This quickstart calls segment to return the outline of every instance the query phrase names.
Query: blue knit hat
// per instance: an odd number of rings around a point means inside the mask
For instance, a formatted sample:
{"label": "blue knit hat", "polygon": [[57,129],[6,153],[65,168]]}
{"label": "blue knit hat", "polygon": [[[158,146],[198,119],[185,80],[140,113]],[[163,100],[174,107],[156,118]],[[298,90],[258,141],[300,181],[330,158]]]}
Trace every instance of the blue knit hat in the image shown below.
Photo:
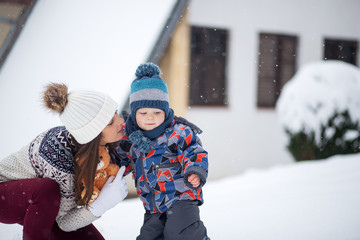
{"label": "blue knit hat", "polygon": [[167,86],[164,80],[160,78],[160,71],[159,67],[155,64],[151,63],[146,63],[138,66],[135,74],[137,78],[131,83],[130,104],[130,114],[135,118],[136,111],[140,108],[157,108],[162,110],[165,112],[165,116],[168,116],[169,110],[169,98]]}

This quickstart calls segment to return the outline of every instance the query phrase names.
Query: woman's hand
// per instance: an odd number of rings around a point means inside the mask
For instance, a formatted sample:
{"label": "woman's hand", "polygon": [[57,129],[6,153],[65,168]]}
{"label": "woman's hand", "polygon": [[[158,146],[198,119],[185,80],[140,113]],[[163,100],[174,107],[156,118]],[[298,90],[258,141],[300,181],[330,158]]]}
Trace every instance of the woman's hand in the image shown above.
{"label": "woman's hand", "polygon": [[89,207],[89,209],[94,216],[99,217],[108,210],[114,207],[126,197],[128,193],[126,181],[123,175],[125,170],[125,166],[122,166],[115,177],[111,175],[103,187],[98,197]]}

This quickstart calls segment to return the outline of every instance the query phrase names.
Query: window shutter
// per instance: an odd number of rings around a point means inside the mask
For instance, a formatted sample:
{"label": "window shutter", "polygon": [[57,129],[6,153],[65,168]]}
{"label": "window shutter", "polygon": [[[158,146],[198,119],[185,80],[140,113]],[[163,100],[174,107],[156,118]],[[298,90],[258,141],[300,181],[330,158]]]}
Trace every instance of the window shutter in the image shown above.
{"label": "window shutter", "polygon": [[210,28],[192,27],[191,34],[191,58],[190,81],[190,96],[189,105],[222,105],[226,104],[226,88],[225,84],[226,80],[226,75],[225,70],[226,66],[227,44],[228,32],[225,30]]}
{"label": "window shutter", "polygon": [[293,36],[271,34],[261,33],[260,36],[259,52],[258,73],[257,103],[257,107],[274,107],[279,96],[282,88],[287,81],[292,77],[295,72],[296,60],[296,54],[297,38]]}
{"label": "window shutter", "polygon": [[325,49],[324,50],[324,59],[327,60],[333,59],[334,60],[339,60],[352,64],[356,66],[357,64],[357,56],[358,42],[356,41],[341,40],[329,39],[325,39],[324,44]]}

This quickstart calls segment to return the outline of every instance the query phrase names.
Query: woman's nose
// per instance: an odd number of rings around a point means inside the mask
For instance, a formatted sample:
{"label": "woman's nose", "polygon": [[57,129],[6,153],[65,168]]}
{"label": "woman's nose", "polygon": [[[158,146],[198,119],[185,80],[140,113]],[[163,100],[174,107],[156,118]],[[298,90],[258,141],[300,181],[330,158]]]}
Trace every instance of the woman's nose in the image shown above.
{"label": "woman's nose", "polygon": [[122,118],[118,115],[117,116],[117,121],[118,125],[122,125],[124,123],[124,119]]}

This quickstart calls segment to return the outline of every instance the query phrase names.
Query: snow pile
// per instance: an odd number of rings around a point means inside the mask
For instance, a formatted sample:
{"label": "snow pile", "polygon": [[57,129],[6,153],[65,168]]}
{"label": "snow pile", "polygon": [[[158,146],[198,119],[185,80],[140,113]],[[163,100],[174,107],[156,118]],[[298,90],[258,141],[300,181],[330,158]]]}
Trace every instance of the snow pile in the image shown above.
{"label": "snow pile", "polygon": [[[201,217],[207,227],[209,236],[213,239],[282,240],[288,239],[297,240],[349,240],[360,239],[360,154],[334,156],[326,160],[299,162],[292,165],[275,167],[265,170],[249,170],[243,174],[233,177],[214,182],[209,182],[204,188],[205,203],[200,208]],[[107,240],[127,239],[135,239],[142,224],[144,210],[139,199],[126,200],[104,215],[94,223]],[[21,227],[17,225],[10,225],[0,224],[1,240],[8,240],[21,239]]]}
{"label": "snow pile", "polygon": [[[326,125],[327,121],[336,113],[341,113],[348,109],[352,121],[360,120],[360,69],[350,64],[334,60],[327,60],[304,65],[284,87],[278,100],[276,108],[281,125],[286,129],[293,133],[303,131],[309,133],[313,131],[317,142],[320,140],[320,129],[321,125]],[[358,136],[359,132],[351,132],[348,137],[353,139]],[[331,132],[326,133],[331,135]]]}

